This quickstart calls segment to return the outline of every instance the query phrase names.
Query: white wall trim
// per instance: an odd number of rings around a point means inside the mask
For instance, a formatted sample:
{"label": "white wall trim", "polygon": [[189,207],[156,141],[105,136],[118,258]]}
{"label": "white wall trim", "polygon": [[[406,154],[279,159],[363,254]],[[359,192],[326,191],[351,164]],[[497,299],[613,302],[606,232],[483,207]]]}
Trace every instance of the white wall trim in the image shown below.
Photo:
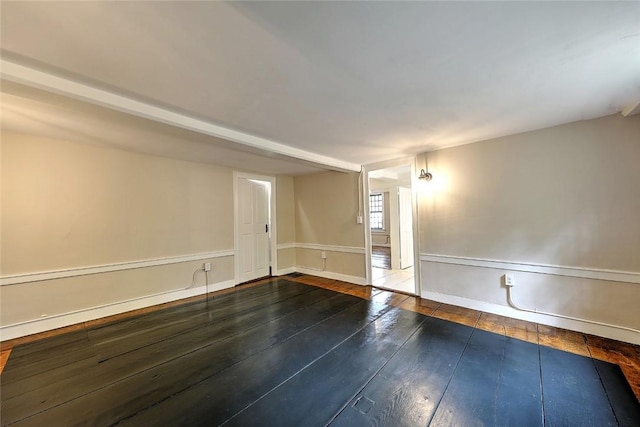
{"label": "white wall trim", "polygon": [[7,340],[59,328],[135,310],[191,297],[228,288],[235,286],[233,279],[213,284],[187,289],[181,289],[154,294],[69,312],[7,325],[0,327],[0,340]]}
{"label": "white wall trim", "polygon": [[295,248],[317,250],[335,252],[365,254],[365,248],[361,247],[342,246],[336,245],[312,244],[313,243],[283,243],[277,245],[277,250]]}
{"label": "white wall trim", "polygon": [[277,245],[277,250],[281,250],[288,249],[296,248],[297,243],[283,243]]}
{"label": "white wall trim", "polygon": [[366,281],[364,277],[351,276],[349,275],[316,269],[309,268],[300,266],[296,266],[296,271],[305,274],[326,278],[331,279],[338,280],[359,285],[365,285]]}
{"label": "white wall trim", "polygon": [[114,110],[123,112],[155,121],[219,138],[266,151],[326,166],[334,170],[360,172],[360,165],[355,164],[293,147],[271,140],[217,125],[210,122],[143,102],[112,92],[19,64],[2,58],[0,67],[3,79],[15,82],[50,92],[60,94]]}
{"label": "white wall trim", "polygon": [[[386,187],[382,188],[374,188],[376,189],[370,188],[370,194],[379,193],[390,193],[391,189],[389,187]],[[372,178],[375,179],[377,178]]]}
{"label": "white wall trim", "polygon": [[504,316],[537,323],[576,331],[640,345],[640,336],[636,333],[631,332],[612,327],[573,320],[565,319],[539,314],[520,311],[507,306],[475,300],[457,296],[422,290],[422,298],[444,303]]}
{"label": "white wall trim", "polygon": [[223,250],[203,253],[170,257],[142,260],[91,266],[89,266],[30,273],[0,277],[0,286],[5,286],[33,282],[87,275],[111,272],[165,265],[195,261],[223,257],[234,256],[234,250]]}
{"label": "white wall trim", "polygon": [[275,272],[274,275],[276,276],[280,276],[289,274],[297,272],[296,271],[296,267],[290,267],[288,268],[280,269]]}
{"label": "white wall trim", "polygon": [[426,254],[420,254],[420,261],[479,267],[506,270],[528,272],[552,275],[592,279],[619,282],[640,284],[640,273],[636,272],[631,272],[601,269],[596,269],[566,266],[531,263],[464,257],[446,255]]}
{"label": "white wall trim", "polygon": [[313,244],[311,243],[296,243],[295,248],[327,251],[334,252],[350,253],[365,254],[365,248],[363,247],[339,246],[335,245]]}

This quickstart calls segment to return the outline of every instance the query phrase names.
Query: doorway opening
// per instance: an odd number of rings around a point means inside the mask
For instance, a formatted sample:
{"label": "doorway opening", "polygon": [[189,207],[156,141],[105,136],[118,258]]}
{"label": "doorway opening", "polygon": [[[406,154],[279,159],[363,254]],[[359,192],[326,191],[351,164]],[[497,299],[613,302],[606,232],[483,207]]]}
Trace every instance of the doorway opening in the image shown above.
{"label": "doorway opening", "polygon": [[413,185],[413,169],[411,160],[384,167],[368,167],[366,177],[367,198],[368,236],[368,263],[369,281],[373,286],[411,294],[420,294],[415,268],[415,233]]}
{"label": "doorway opening", "polygon": [[247,173],[234,172],[233,177],[234,203],[234,276],[235,285],[257,279],[271,276],[272,270],[277,264],[275,217],[275,178]]}

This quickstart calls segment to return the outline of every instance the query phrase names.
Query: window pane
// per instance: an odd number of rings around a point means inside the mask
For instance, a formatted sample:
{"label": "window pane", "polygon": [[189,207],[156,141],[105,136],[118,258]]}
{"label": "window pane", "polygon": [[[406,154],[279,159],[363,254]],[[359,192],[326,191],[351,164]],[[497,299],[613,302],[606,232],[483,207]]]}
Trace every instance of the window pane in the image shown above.
{"label": "window pane", "polygon": [[384,229],[383,206],[383,194],[370,194],[370,221],[371,229]]}
{"label": "window pane", "polygon": [[370,216],[371,222],[371,228],[374,229],[382,229],[382,217],[381,213],[372,213],[371,218]]}

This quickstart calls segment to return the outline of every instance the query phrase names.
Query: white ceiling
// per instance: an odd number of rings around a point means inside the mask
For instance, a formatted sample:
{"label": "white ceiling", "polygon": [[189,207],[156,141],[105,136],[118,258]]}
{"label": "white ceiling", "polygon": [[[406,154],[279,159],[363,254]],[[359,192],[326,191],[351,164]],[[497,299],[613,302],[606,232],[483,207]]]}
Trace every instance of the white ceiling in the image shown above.
{"label": "white ceiling", "polygon": [[[401,157],[430,150],[616,113],[640,98],[640,2],[86,2],[1,2],[1,37],[3,58],[170,110],[255,137],[358,165]],[[33,123],[45,120],[48,127],[63,127],[90,140],[96,126],[74,127],[74,120],[65,119],[60,103],[32,96],[21,101],[16,89],[3,98],[30,111],[30,123],[13,112],[2,121],[5,128],[39,128]],[[182,131],[167,132],[172,143],[157,149],[164,155],[205,157],[232,165],[238,161],[230,152],[247,154],[247,149],[209,136],[198,136]],[[101,110],[97,115],[115,128],[99,134],[105,143],[124,144],[117,136],[140,125],[139,135],[127,142],[135,150],[153,152],[160,130]],[[307,173],[315,168],[277,155],[269,173]],[[92,119],[95,109],[75,104],[74,108]],[[197,140],[197,145],[179,141],[188,134],[187,141]],[[212,155],[209,149],[229,150]],[[251,155],[265,153],[249,148]]]}
{"label": "white ceiling", "polygon": [[402,165],[379,169],[372,170],[368,173],[368,177],[381,181],[395,182],[399,185],[411,185],[411,165]]}

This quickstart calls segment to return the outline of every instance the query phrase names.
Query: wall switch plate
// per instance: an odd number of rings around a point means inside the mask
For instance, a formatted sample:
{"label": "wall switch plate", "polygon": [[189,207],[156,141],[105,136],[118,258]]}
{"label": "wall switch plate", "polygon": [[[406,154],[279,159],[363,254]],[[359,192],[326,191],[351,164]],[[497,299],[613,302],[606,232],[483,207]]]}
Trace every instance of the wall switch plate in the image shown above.
{"label": "wall switch plate", "polygon": [[327,253],[324,251],[322,251],[321,254],[321,258],[323,259],[327,259]]}
{"label": "wall switch plate", "polygon": [[211,263],[209,262],[205,263],[204,264],[204,271],[209,272],[207,271],[211,271]]}
{"label": "wall switch plate", "polygon": [[511,287],[515,285],[515,279],[513,273],[508,273],[504,275],[504,282],[505,286]]}
{"label": "wall switch plate", "polygon": [[363,218],[360,214],[360,216],[357,216],[357,224],[362,224],[363,222]]}

